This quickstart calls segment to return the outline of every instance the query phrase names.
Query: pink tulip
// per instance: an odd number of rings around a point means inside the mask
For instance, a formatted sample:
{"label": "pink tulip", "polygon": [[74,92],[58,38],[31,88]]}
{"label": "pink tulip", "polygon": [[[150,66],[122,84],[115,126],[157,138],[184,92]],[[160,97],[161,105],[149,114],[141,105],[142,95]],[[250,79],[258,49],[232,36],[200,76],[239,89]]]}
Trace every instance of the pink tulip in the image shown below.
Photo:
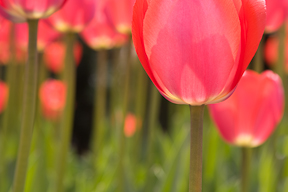
{"label": "pink tulip", "polygon": [[130,137],[133,136],[136,131],[136,127],[137,121],[136,116],[134,114],[128,113],[125,119],[124,129],[124,133],[126,137]]}
{"label": "pink tulip", "polygon": [[[44,51],[44,59],[47,66],[51,71],[55,73],[59,73],[63,70],[64,64],[65,52],[66,48],[63,42],[54,42],[49,45],[48,45]],[[82,57],[82,46],[78,43],[77,42],[74,46],[74,56],[76,64],[77,65],[79,65],[81,57]]]}
{"label": "pink tulip", "polygon": [[210,113],[217,126],[218,129],[221,135],[227,142],[238,146],[251,147],[255,147],[260,145],[267,140],[276,127],[283,115],[284,107],[284,92],[281,80],[279,76],[271,71],[266,71],[261,74],[258,74],[253,71],[247,70],[244,74],[232,96],[223,102],[211,105],[209,105]]}
{"label": "pink tulip", "polygon": [[269,32],[273,32],[279,29],[279,28],[287,18],[288,16],[288,1],[286,0],[266,0],[267,4],[267,14],[266,31]]}
{"label": "pink tulip", "polygon": [[48,22],[56,29],[61,32],[81,32],[84,28],[93,18],[95,13],[96,5],[96,1],[94,0],[69,0],[63,7],[62,9],[57,12],[47,19]]}
{"label": "pink tulip", "polygon": [[[45,22],[42,20],[40,20],[39,23],[38,30],[38,34],[37,36],[38,40],[37,42],[39,51],[43,51],[46,46],[54,40],[60,37],[61,35],[62,34],[52,28]],[[28,27],[27,23],[16,24],[16,37],[18,45],[22,47],[25,51],[27,49],[28,45]]]}
{"label": "pink tulip", "polygon": [[111,49],[111,48],[120,46],[126,43],[128,39],[127,35],[122,34],[118,32],[115,30],[113,24],[108,21],[107,16],[104,12],[104,8],[105,4],[103,3],[102,5],[98,5],[97,8],[96,13],[93,19],[87,27],[81,32],[81,36],[86,43],[92,48],[96,50],[99,49]]}
{"label": "pink tulip", "polygon": [[107,14],[109,18],[113,23],[118,31],[118,32],[127,34],[131,32],[132,19],[133,7],[135,0],[107,0],[106,8],[105,9]]}
{"label": "pink tulip", "polygon": [[0,113],[5,109],[8,99],[9,91],[8,87],[4,82],[0,81]]}
{"label": "pink tulip", "polygon": [[46,81],[41,85],[39,95],[41,103],[41,107],[43,112],[43,115],[48,119],[55,120],[59,118],[62,113],[63,110],[66,102],[66,85],[62,81],[49,79],[51,80]]}
{"label": "pink tulip", "polygon": [[0,14],[4,16],[6,18],[14,22],[24,22],[29,19],[36,19],[45,18],[49,16],[55,12],[62,7],[66,1],[67,0],[0,0]]}
{"label": "pink tulip", "polygon": [[256,51],[264,31],[266,14],[265,11],[265,0],[208,0],[204,1],[198,0],[177,0],[173,1],[161,0],[136,0],[134,8],[132,28],[132,35],[134,44],[139,58],[144,68],[151,79],[162,95],[172,102],[179,104],[200,105],[220,102],[230,96]]}

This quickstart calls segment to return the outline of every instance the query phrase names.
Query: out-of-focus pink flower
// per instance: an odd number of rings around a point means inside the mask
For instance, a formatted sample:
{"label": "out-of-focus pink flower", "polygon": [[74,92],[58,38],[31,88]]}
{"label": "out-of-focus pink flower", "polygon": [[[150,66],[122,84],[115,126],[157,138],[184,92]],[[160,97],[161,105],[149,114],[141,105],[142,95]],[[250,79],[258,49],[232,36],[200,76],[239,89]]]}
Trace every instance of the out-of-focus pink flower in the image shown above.
{"label": "out-of-focus pink flower", "polygon": [[[54,42],[50,44],[49,44],[44,51],[44,59],[47,66],[51,71],[55,73],[59,73],[63,70],[64,66],[65,53],[66,47],[64,43],[62,42]],[[77,42],[74,46],[74,56],[76,64],[77,65],[79,65],[80,60],[82,56],[82,46],[78,43]]]}
{"label": "out-of-focus pink flower", "polygon": [[[37,43],[38,45],[38,51],[43,51],[46,46],[54,40],[60,37],[61,35],[62,34],[55,30],[45,22],[42,20],[39,21],[38,29],[38,33],[37,37],[38,39]],[[18,45],[19,46],[26,50],[28,46],[28,27],[27,23],[22,23],[20,24],[16,24],[16,37]]]}
{"label": "out-of-focus pink flower", "polygon": [[171,1],[163,0],[136,0],[133,14],[132,35],[137,54],[145,70],[162,95],[170,101],[177,104],[199,105],[215,103],[222,101],[231,95],[241,77],[254,55],[257,49],[265,28],[266,20],[265,0],[237,0],[233,1],[219,0],[208,0],[202,1],[180,0]]}
{"label": "out-of-focus pink flower", "polygon": [[54,120],[58,119],[60,117],[65,106],[66,100],[66,86],[64,82],[58,80],[54,80],[50,79],[51,80],[46,80],[41,86],[40,88],[39,95],[41,103],[41,106],[43,114],[47,119]]}
{"label": "out-of-focus pink flower", "polygon": [[136,131],[137,119],[135,115],[130,113],[128,113],[125,119],[124,129],[124,133],[126,137],[130,137],[133,136]]}
{"label": "out-of-focus pink flower", "polygon": [[268,33],[273,32],[279,29],[279,28],[288,17],[288,1],[286,0],[266,0],[267,6],[267,15],[266,30]]}
{"label": "out-of-focus pink flower", "polygon": [[[12,37],[10,36],[13,34],[12,29],[12,25],[14,25],[13,23],[8,20],[4,19],[3,20],[1,25],[0,36],[0,65],[6,64],[9,62],[11,55],[11,42],[10,42]],[[21,63],[22,61],[24,64],[26,53],[27,52],[20,47],[18,42],[14,42],[16,43],[15,47],[16,51],[16,57],[17,61]],[[15,57],[14,55],[13,57]]]}
{"label": "out-of-focus pink flower", "polygon": [[5,82],[0,81],[0,113],[2,113],[6,106],[8,99],[9,91],[8,87]]}
{"label": "out-of-focus pink flower", "polygon": [[121,0],[123,1],[117,0],[107,0],[107,4],[106,5],[105,10],[108,16],[108,17],[113,23],[116,28],[120,33],[124,33],[127,34],[131,32],[132,20],[133,6],[135,2],[135,0]]}
{"label": "out-of-focus pink flower", "polygon": [[0,14],[6,18],[14,22],[24,22],[29,19],[36,19],[45,18],[49,16],[55,12],[62,7],[62,5],[67,1],[65,0],[0,0]]}
{"label": "out-of-focus pink flower", "polygon": [[96,5],[97,0],[69,0],[63,7],[63,8],[58,11],[46,20],[54,27],[54,28],[61,32],[74,32],[78,33],[82,31],[87,24],[93,19],[95,13]]}
{"label": "out-of-focus pink flower", "polygon": [[218,129],[221,135],[228,143],[239,146],[252,147],[258,146],[265,142],[274,130],[281,119],[283,115],[284,107],[284,92],[281,80],[279,76],[271,71],[266,71],[261,74],[255,73],[257,72],[247,70],[244,74],[237,87],[237,88],[230,98],[220,103],[209,105],[210,113],[217,126]]}
{"label": "out-of-focus pink flower", "polygon": [[95,16],[88,26],[81,32],[81,36],[88,45],[92,48],[96,50],[99,49],[111,49],[111,48],[120,46],[126,43],[128,39],[127,35],[119,33],[114,27],[112,23],[107,19],[107,15],[104,13],[105,3],[101,3],[103,4],[98,4]]}

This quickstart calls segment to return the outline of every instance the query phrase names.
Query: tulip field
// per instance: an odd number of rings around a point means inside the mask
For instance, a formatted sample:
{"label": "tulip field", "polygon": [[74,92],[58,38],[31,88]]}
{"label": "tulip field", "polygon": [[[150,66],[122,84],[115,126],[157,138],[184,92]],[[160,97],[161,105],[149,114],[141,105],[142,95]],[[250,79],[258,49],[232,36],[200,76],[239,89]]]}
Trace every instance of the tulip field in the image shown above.
{"label": "tulip field", "polygon": [[0,192],[288,192],[288,8],[284,0],[97,0],[0,0]]}

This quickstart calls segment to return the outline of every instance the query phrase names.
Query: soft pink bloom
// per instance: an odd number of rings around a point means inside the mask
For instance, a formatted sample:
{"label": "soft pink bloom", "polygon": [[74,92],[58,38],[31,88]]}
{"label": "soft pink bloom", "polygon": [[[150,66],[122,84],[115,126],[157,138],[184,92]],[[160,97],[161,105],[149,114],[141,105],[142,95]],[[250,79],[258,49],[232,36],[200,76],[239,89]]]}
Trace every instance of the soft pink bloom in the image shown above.
{"label": "soft pink bloom", "polygon": [[228,97],[233,91],[245,70],[255,53],[264,31],[266,19],[265,4],[265,0],[192,0],[176,0],[172,1],[162,0],[136,0],[134,8],[132,30],[133,41],[139,58],[144,68],[151,79],[162,95],[172,102],[179,104],[200,105],[220,102]]}
{"label": "soft pink bloom", "polygon": [[107,0],[107,4],[106,5],[105,10],[109,18],[113,23],[118,31],[121,33],[126,33],[126,34],[131,32],[132,19],[133,7],[135,0]]}
{"label": "soft pink bloom", "polygon": [[130,137],[133,136],[136,131],[137,118],[136,117],[134,114],[128,113],[125,119],[124,129],[124,133],[126,137]]}
{"label": "soft pink bloom", "polygon": [[288,16],[288,0],[266,0],[267,6],[267,14],[266,31],[269,32],[273,32],[279,29],[280,27],[287,18]]}
{"label": "soft pink bloom", "polygon": [[[55,73],[61,73],[64,67],[64,62],[66,50],[66,47],[64,43],[62,42],[54,42],[50,44],[49,44],[44,51],[44,57],[45,63],[50,70]],[[77,65],[79,65],[81,57],[82,57],[82,46],[78,43],[77,42],[74,46],[74,56],[76,64]]]}
{"label": "soft pink bloom", "polygon": [[59,31],[64,32],[81,32],[84,28],[93,18],[95,13],[96,5],[97,0],[69,0],[63,7],[63,8],[58,11],[46,20],[53,26],[53,27]]}
{"label": "soft pink bloom", "polygon": [[276,127],[283,115],[284,107],[284,92],[281,80],[279,76],[271,71],[266,71],[261,74],[255,73],[257,72],[247,70],[244,74],[232,96],[226,100],[220,103],[209,105],[210,112],[213,119],[214,120],[221,135],[227,142],[238,146],[255,147],[260,145],[267,140]]}
{"label": "soft pink bloom", "polygon": [[5,82],[0,81],[0,113],[5,109],[8,99],[9,91],[8,87]]}
{"label": "soft pink bloom", "polygon": [[[39,51],[43,51],[46,46],[54,40],[60,37],[61,35],[62,34],[52,28],[47,23],[42,20],[39,21],[38,30],[38,34],[37,36],[38,40],[37,42]],[[16,24],[16,40],[18,44],[19,42],[18,46],[20,46],[25,50],[27,49],[28,45],[28,27],[27,23],[23,23],[19,24]]]}
{"label": "soft pink bloom", "polygon": [[6,18],[14,22],[24,22],[28,20],[29,19],[36,19],[45,18],[49,16],[61,8],[61,6],[67,1],[65,0],[0,0],[0,14],[2,15]]}
{"label": "soft pink bloom", "polygon": [[40,88],[39,95],[40,98],[42,111],[44,116],[48,119],[55,120],[59,118],[62,113],[63,110],[66,102],[66,85],[62,81],[49,79],[50,80],[47,80],[42,84]]}
{"label": "soft pink bloom", "polygon": [[96,50],[99,49],[111,49],[111,48],[120,46],[126,43],[128,39],[127,35],[119,33],[114,27],[112,23],[107,19],[107,15],[104,12],[104,3],[97,5],[97,8],[96,13],[93,19],[87,27],[81,32],[81,36],[86,43],[92,48]]}

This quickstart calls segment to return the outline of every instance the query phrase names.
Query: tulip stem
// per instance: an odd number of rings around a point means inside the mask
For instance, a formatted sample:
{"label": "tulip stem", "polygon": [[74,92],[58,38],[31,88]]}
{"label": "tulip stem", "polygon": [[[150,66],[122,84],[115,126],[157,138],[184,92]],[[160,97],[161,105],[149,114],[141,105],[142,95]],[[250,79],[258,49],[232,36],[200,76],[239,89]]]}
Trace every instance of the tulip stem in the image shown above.
{"label": "tulip stem", "polygon": [[261,73],[262,72],[264,68],[263,55],[263,41],[262,39],[258,47],[257,51],[255,55],[254,70],[259,73]]}
{"label": "tulip stem", "polygon": [[101,147],[103,141],[105,126],[106,102],[106,98],[107,94],[106,90],[107,80],[107,50],[99,50],[97,54],[96,75],[96,90],[94,94],[94,109],[93,130],[93,149],[94,155],[96,155],[101,151]]}
{"label": "tulip stem", "polygon": [[74,110],[75,90],[75,76],[76,70],[75,63],[73,55],[73,50],[75,38],[75,33],[68,33],[65,38],[66,44],[65,67],[63,71],[63,79],[67,86],[66,103],[61,120],[60,125],[61,132],[60,139],[60,150],[58,154],[56,181],[56,192],[60,192],[64,191],[63,188],[63,183],[65,171],[67,157],[69,149],[71,139],[73,123]]}
{"label": "tulip stem", "polygon": [[283,79],[285,68],[284,66],[285,62],[285,40],[286,36],[285,32],[286,34],[285,26],[286,28],[285,24],[283,24],[278,33],[279,37],[279,57],[278,62],[279,62],[276,66],[276,71],[283,81]]}
{"label": "tulip stem", "polygon": [[38,20],[28,20],[29,34],[28,55],[28,59],[25,70],[25,82],[23,106],[22,114],[21,133],[17,159],[16,166],[13,183],[13,192],[23,192],[25,187],[26,175],[28,165],[28,161],[31,143],[33,132],[34,121],[36,108],[37,82],[37,71],[38,73],[37,66],[37,38]]}
{"label": "tulip stem", "polygon": [[204,105],[200,105],[202,106],[190,106],[191,123],[190,144],[190,169],[189,188],[189,192],[201,192],[202,190],[202,149],[203,127]]}
{"label": "tulip stem", "polygon": [[249,174],[251,158],[251,149],[246,147],[243,147],[242,150],[242,167],[241,184],[241,192],[248,192],[249,190]]}

